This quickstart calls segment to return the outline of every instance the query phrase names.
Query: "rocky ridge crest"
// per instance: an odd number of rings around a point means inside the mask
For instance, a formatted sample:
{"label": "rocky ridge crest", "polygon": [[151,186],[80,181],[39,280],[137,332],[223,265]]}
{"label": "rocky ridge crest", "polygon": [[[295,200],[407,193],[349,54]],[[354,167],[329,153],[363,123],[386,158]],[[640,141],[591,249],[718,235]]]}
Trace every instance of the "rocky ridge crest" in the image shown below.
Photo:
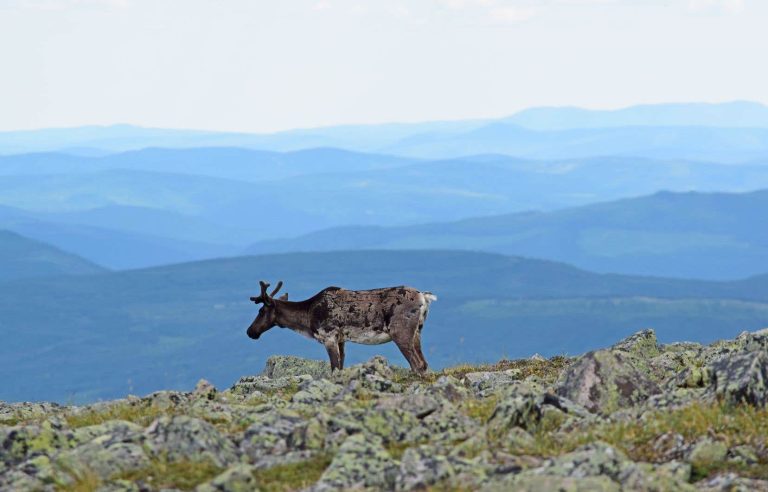
{"label": "rocky ridge crest", "polygon": [[563,357],[503,361],[491,366],[451,368],[420,378],[378,357],[332,374],[326,362],[279,356],[271,357],[262,375],[244,377],[222,392],[202,380],[193,392],[170,391],[83,406],[65,406],[49,403],[0,403],[0,490],[96,490],[105,492],[170,490],[225,491],[266,490],[595,490],[768,490],[768,329],[708,345],[689,343],[659,344],[651,329],[635,334],[606,349],[593,351],[574,359]]}

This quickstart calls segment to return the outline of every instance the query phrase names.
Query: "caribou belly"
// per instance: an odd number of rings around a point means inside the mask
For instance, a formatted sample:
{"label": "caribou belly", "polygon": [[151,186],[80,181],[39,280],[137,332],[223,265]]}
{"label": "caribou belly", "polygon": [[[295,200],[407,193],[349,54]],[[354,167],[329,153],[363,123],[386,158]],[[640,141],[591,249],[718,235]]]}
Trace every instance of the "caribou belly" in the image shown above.
{"label": "caribou belly", "polygon": [[348,341],[355,343],[370,345],[376,345],[386,343],[392,340],[388,331],[381,328],[376,329],[368,327],[369,328],[361,328],[353,327],[344,330],[345,338]]}

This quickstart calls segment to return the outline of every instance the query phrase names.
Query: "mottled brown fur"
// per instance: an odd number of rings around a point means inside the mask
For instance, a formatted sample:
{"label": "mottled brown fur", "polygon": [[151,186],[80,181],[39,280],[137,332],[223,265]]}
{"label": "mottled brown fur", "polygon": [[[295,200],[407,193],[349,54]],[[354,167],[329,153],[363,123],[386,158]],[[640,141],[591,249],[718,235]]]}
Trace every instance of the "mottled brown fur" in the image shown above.
{"label": "mottled brown fur", "polygon": [[427,315],[430,302],[437,299],[433,294],[405,286],[359,291],[346,290],[336,287],[328,287],[309,299],[292,303],[284,296],[277,300],[272,297],[279,289],[282,283],[269,295],[265,292],[268,285],[262,282],[262,295],[250,299],[257,303],[264,303],[257,317],[247,331],[248,336],[255,339],[274,326],[288,328],[323,344],[327,351],[333,369],[342,369],[344,364],[344,344],[348,341],[365,344],[379,344],[393,341],[401,351],[414,371],[422,373],[427,370],[427,363],[421,349],[421,330]]}

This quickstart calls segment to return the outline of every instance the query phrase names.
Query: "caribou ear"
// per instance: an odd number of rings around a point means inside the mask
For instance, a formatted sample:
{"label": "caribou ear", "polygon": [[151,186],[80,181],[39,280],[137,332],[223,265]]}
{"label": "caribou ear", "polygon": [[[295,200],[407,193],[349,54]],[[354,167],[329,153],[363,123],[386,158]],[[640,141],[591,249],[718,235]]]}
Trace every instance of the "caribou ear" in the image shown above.
{"label": "caribou ear", "polygon": [[261,298],[261,296],[253,296],[249,298],[251,301],[257,304],[259,304],[263,302]]}
{"label": "caribou ear", "polygon": [[287,301],[288,299],[288,293],[285,293],[278,298],[278,299],[282,301]]}

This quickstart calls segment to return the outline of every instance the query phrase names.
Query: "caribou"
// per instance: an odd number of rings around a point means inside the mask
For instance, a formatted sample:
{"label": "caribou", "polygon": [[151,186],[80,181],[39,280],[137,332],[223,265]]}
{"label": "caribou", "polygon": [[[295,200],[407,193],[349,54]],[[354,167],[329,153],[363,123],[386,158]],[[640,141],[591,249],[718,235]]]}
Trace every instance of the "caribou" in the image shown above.
{"label": "caribou", "polygon": [[287,293],[275,299],[284,282],[280,281],[272,292],[268,293],[269,284],[260,280],[261,294],[249,299],[257,304],[262,304],[257,316],[246,332],[248,336],[255,340],[275,326],[287,328],[322,344],[327,351],[332,370],[344,368],[345,342],[375,345],[393,341],[405,357],[413,371],[422,374],[427,370],[428,365],[421,348],[421,332],[428,313],[430,303],[438,299],[434,294],[405,286],[356,291],[333,287],[327,287],[305,301],[289,302]]}

